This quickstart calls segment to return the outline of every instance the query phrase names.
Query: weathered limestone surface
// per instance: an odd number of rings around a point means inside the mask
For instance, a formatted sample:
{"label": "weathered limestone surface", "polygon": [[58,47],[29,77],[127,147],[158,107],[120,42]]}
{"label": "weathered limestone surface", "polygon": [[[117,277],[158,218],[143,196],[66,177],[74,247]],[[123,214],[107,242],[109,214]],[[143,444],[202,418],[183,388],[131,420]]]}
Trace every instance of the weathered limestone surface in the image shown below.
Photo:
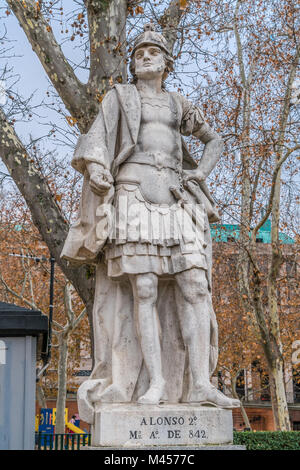
{"label": "weathered limestone surface", "polygon": [[114,404],[106,405],[102,404],[96,411],[92,434],[92,446],[135,448],[146,446],[154,446],[158,448],[164,446],[187,446],[228,445],[232,444],[233,435],[232,418],[232,411],[210,407],[199,406],[190,404],[166,405],[142,405],[127,404],[119,405]]}

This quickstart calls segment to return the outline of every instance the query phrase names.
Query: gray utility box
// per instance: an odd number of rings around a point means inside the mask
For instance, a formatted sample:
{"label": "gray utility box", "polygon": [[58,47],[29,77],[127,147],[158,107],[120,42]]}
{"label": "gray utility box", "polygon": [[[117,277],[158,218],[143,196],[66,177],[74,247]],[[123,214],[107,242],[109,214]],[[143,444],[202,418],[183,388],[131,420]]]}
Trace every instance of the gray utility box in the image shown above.
{"label": "gray utility box", "polygon": [[36,361],[44,356],[47,349],[48,333],[48,318],[39,311],[31,310],[14,305],[0,302],[0,450],[33,450],[35,442],[35,399],[36,377]]}

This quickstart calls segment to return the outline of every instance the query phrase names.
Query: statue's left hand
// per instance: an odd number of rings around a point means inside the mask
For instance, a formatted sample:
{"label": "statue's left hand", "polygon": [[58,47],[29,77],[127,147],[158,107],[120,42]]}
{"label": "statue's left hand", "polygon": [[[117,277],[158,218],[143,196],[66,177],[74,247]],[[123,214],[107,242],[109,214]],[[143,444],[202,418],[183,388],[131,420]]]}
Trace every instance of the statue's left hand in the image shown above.
{"label": "statue's left hand", "polygon": [[206,177],[203,173],[202,171],[197,169],[198,170],[183,170],[183,183],[185,186],[188,182],[193,180],[199,183],[202,181],[204,181]]}

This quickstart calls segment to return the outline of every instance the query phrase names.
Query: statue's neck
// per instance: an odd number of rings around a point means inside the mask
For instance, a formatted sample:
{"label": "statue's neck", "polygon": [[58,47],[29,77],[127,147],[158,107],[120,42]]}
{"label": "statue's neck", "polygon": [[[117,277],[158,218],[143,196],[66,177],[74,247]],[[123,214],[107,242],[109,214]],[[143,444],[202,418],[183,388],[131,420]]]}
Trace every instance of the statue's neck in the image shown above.
{"label": "statue's neck", "polygon": [[136,86],[137,89],[141,95],[148,96],[155,96],[159,95],[163,92],[162,87],[162,82],[160,76],[157,80],[157,78],[144,80],[142,79],[138,79]]}

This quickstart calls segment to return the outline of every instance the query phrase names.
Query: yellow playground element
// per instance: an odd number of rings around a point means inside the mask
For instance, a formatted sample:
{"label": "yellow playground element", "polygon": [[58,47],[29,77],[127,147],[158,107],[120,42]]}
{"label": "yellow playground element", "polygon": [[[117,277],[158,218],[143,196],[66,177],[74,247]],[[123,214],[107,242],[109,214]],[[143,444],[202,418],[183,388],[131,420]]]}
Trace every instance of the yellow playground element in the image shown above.
{"label": "yellow playground element", "polygon": [[66,425],[67,428],[75,433],[81,434],[85,434],[86,432],[81,429],[73,424],[74,423],[67,422]]}
{"label": "yellow playground element", "polygon": [[[56,423],[56,408],[53,408],[52,412],[53,414],[52,423],[55,427]],[[68,408],[65,408],[65,423],[68,422]]]}
{"label": "yellow playground element", "polygon": [[[68,422],[68,410],[69,409],[65,408],[65,423],[66,428],[74,433],[79,434],[86,434],[86,431],[83,430],[73,424],[74,423]],[[40,419],[40,415],[36,415],[38,416],[35,416],[35,431],[38,432],[39,428]],[[56,421],[56,408],[53,408],[53,416],[52,423],[55,427]]]}

